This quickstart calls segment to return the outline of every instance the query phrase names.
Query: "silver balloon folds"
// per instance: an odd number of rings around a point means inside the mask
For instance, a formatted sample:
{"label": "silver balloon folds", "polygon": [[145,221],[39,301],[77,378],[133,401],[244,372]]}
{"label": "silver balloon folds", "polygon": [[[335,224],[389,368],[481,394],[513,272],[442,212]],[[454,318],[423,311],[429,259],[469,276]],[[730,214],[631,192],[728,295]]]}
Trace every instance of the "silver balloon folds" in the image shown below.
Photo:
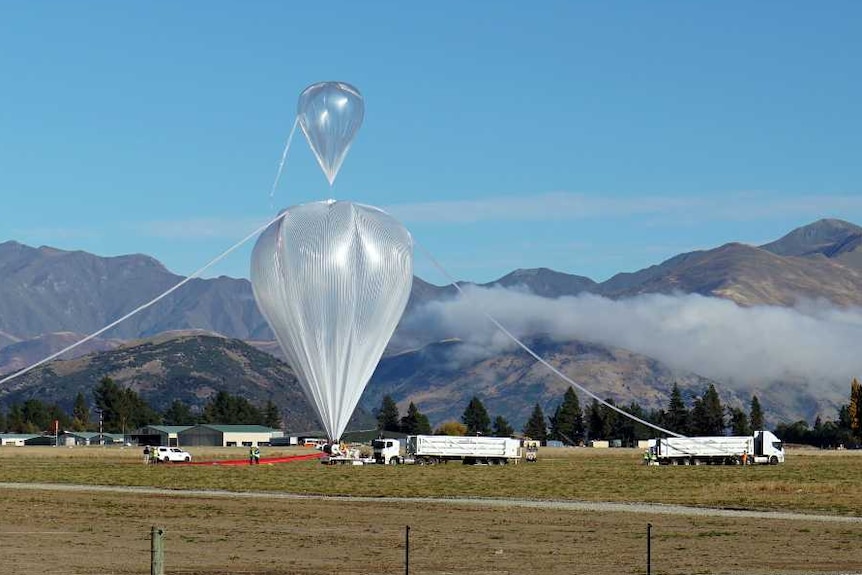
{"label": "silver balloon folds", "polygon": [[258,306],[275,334],[311,405],[315,408],[330,440],[339,440],[405,308],[410,295],[413,273],[411,235],[398,221],[377,208],[354,203],[330,200],[299,205],[288,209],[284,217],[268,227],[259,237],[252,254],[251,281]]}
{"label": "silver balloon folds", "polygon": [[297,107],[297,113],[299,124],[330,184],[334,181],[356,133],[361,125],[364,117],[364,101],[357,88],[342,82],[321,82],[309,86],[300,95]]}

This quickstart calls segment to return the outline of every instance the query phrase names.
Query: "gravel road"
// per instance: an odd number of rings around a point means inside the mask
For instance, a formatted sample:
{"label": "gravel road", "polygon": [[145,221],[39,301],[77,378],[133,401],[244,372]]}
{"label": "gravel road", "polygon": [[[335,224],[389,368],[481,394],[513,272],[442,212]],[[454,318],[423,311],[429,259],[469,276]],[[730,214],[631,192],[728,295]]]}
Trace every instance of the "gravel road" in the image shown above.
{"label": "gravel road", "polygon": [[554,509],[578,511],[610,512],[722,517],[729,518],[751,518],[860,524],[862,517],[798,513],[707,508],[647,503],[628,503],[486,498],[429,498],[330,496],[306,495],[277,492],[238,492],[219,490],[183,490],[141,487],[108,486],[69,484],[25,483],[0,483],[0,489],[36,490],[140,494],[176,497],[204,497],[227,498],[330,500],[361,502],[415,503],[486,507],[512,507]]}

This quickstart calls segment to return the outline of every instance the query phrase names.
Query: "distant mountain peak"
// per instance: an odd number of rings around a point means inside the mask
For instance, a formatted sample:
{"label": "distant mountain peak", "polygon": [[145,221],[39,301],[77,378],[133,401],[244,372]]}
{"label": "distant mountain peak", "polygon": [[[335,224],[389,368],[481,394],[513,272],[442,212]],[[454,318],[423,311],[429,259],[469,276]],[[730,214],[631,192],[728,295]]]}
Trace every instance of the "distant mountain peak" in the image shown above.
{"label": "distant mountain peak", "polygon": [[598,284],[588,277],[573,275],[541,267],[539,268],[518,269],[493,282],[482,284],[486,287],[499,286],[507,288],[512,287],[523,287],[535,294],[540,296],[554,298],[593,291]]}
{"label": "distant mountain peak", "polygon": [[759,246],[763,249],[780,256],[807,256],[821,253],[825,255],[837,246],[846,242],[853,237],[862,235],[862,227],[843,220],[832,218],[825,218],[793,230],[778,240]]}

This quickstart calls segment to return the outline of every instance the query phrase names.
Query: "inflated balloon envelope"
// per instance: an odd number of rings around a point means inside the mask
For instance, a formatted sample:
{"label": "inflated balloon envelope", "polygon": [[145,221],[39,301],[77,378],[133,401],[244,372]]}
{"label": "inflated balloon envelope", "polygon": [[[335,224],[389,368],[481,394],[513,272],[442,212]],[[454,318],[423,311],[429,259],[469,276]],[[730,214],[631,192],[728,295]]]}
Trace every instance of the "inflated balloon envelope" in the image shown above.
{"label": "inflated balloon envelope", "polygon": [[266,229],[258,239],[252,254],[251,281],[257,304],[273,331],[307,398],[318,414],[329,439],[336,440],[340,438],[402,315],[409,299],[413,275],[412,237],[403,225],[382,210],[350,202],[329,200],[304,204],[287,209],[285,215]]}
{"label": "inflated balloon envelope", "polygon": [[362,123],[364,116],[364,101],[358,89],[351,85],[343,82],[319,82],[307,87],[300,95],[297,106],[297,120],[319,164],[332,186],[353,140]]}

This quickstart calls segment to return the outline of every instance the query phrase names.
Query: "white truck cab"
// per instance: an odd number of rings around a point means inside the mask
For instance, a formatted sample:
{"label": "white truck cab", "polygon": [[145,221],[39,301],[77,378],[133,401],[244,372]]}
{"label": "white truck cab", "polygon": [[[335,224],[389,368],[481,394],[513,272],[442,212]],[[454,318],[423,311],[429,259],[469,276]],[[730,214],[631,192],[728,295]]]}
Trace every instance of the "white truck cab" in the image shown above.
{"label": "white truck cab", "polygon": [[754,462],[758,463],[777,464],[785,462],[785,453],[782,441],[770,431],[765,430],[761,431],[756,431],[754,435]]}
{"label": "white truck cab", "polygon": [[401,444],[398,439],[386,438],[372,440],[373,455],[374,459],[377,464],[396,465],[404,462],[401,453]]}

